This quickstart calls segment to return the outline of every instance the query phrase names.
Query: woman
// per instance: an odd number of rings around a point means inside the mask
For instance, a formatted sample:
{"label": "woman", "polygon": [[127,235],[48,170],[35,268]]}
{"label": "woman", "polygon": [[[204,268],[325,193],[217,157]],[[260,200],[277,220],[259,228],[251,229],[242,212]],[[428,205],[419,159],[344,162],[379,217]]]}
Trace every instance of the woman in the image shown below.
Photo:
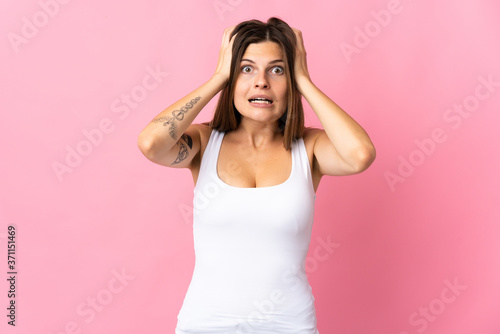
{"label": "woman", "polygon": [[[265,23],[256,20],[246,21],[225,30],[215,73],[207,82],[162,112],[146,126],[139,136],[138,147],[149,160],[165,166],[190,169],[195,183],[193,226],[196,262],[191,282],[178,317],[176,333],[317,333],[314,299],[305,271],[305,260],[309,245],[314,212],[315,192],[323,175],[347,175],[363,172],[375,160],[375,149],[367,133],[346,113],[315,86],[309,76],[301,32],[277,18],[271,18]],[[209,123],[191,124],[200,110],[222,89],[213,120]],[[325,129],[305,128],[301,97],[305,97]]]}

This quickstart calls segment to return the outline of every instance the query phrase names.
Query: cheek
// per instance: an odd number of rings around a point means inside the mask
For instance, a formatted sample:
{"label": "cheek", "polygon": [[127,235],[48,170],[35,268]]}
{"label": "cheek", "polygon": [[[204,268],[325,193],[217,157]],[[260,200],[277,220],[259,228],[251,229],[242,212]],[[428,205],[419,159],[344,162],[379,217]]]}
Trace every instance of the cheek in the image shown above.
{"label": "cheek", "polygon": [[275,79],[273,83],[274,91],[276,95],[283,98],[284,97],[286,97],[288,88],[287,87],[287,81],[286,77],[282,76],[280,77]]}
{"label": "cheek", "polygon": [[236,108],[237,109],[241,109],[245,95],[245,91],[243,86],[240,81],[235,84],[234,95],[234,104]]}
{"label": "cheek", "polygon": [[285,85],[281,92],[280,96],[281,104],[282,108],[280,108],[282,113],[284,113],[287,111],[288,107],[288,99],[287,88],[286,83]]}
{"label": "cheek", "polygon": [[281,84],[278,89],[278,97],[283,104],[286,104],[288,99],[288,91],[286,82],[282,84]]}
{"label": "cheek", "polygon": [[235,100],[240,99],[244,99],[247,94],[248,91],[250,86],[249,84],[249,80],[245,80],[244,78],[239,77],[235,83],[234,94],[234,98]]}

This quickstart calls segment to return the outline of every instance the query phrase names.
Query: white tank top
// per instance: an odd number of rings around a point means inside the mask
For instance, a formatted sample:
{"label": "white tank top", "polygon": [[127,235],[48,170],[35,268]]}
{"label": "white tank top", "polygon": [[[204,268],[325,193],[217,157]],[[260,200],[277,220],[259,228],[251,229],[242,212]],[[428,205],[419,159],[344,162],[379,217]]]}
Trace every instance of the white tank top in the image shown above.
{"label": "white tank top", "polygon": [[285,182],[275,186],[252,188],[244,188],[228,185],[220,179],[217,173],[217,162],[224,133],[213,130],[202,158],[199,175],[194,191],[193,208],[193,225],[195,260],[193,275],[177,320],[176,334],[207,333],[215,334],[272,333],[317,334],[314,298],[305,271],[305,261],[309,246],[314,214],[315,192],[313,186],[310,167],[303,139],[293,140],[292,145],[292,163],[291,174]]}

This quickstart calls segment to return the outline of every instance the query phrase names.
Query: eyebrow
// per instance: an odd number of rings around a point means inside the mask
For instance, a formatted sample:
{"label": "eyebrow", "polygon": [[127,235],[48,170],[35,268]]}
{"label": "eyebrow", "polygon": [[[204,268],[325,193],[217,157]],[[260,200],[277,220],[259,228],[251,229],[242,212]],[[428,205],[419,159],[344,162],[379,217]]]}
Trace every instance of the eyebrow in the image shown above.
{"label": "eyebrow", "polygon": [[[280,62],[285,62],[281,59],[276,59],[268,63],[271,64],[277,63]],[[252,60],[248,59],[241,59],[241,61],[247,61],[254,64],[256,63]]]}

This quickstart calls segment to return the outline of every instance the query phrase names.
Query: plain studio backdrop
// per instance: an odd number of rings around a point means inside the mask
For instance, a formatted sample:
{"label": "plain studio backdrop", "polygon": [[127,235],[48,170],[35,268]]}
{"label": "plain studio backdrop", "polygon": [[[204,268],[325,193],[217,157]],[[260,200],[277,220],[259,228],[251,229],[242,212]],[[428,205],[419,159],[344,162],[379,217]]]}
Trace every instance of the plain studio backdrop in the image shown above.
{"label": "plain studio backdrop", "polygon": [[[194,262],[192,227],[193,180],[188,170],[171,169],[150,163],[137,148],[137,136],[147,123],[171,104],[206,81],[215,69],[224,28],[243,21],[277,16],[303,32],[312,81],[364,127],[377,147],[377,160],[363,174],[341,177],[324,177],[317,192],[315,219],[306,270],[316,301],[318,328],[321,333],[428,334],[500,334],[500,257],[498,132],[500,97],[500,6],[496,0],[456,0],[284,1],[219,0],[213,1],[121,1],[35,0],[18,2],[2,1],[0,11],[1,58],[0,71],[1,122],[0,277],[1,333],[93,333],[173,333],[177,316],[191,278]],[[306,126],[321,126],[312,109],[305,102]],[[208,121],[213,114],[215,99],[200,113],[195,122]],[[13,268],[7,267],[8,246],[15,244]],[[15,237],[8,234],[8,226],[15,226]]]}

